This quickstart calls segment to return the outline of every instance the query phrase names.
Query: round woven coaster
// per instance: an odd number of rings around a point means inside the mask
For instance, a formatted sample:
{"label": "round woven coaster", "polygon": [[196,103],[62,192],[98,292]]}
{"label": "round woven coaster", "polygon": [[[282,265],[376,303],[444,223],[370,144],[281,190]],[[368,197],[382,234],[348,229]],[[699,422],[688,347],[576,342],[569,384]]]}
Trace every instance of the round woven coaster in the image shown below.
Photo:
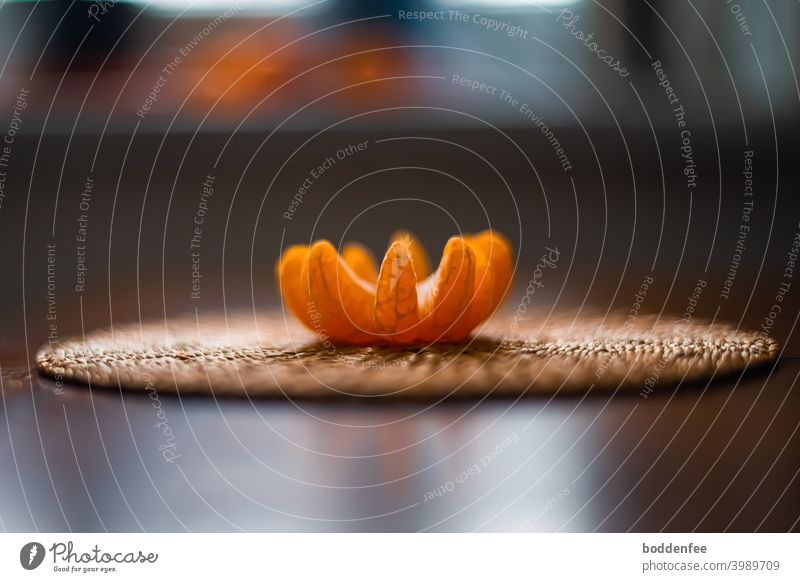
{"label": "round woven coaster", "polygon": [[319,340],[325,336],[304,330],[277,311],[232,317],[204,316],[118,326],[44,346],[37,354],[37,363],[43,374],[104,387],[228,395],[314,397],[346,395],[367,396],[408,396],[436,398],[451,394],[477,396],[588,390],[592,388],[618,388],[647,394],[685,380],[696,380],[741,370],[774,359],[779,351],[776,342],[755,332],[739,331],[728,325],[695,321],[689,323],[648,316],[626,319],[625,315],[534,314],[529,311],[517,326],[510,315],[499,315],[486,324],[470,342],[405,348],[336,346]]}

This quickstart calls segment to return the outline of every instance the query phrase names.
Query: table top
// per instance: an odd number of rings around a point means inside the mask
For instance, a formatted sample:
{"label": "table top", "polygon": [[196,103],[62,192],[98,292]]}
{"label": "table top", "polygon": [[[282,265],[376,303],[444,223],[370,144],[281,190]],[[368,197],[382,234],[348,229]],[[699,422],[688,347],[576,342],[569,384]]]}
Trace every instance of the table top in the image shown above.
{"label": "table top", "polygon": [[646,399],[636,394],[601,392],[580,395],[477,400],[364,402],[352,400],[312,401],[224,399],[146,395],[74,385],[59,386],[22,365],[3,363],[0,462],[5,469],[0,485],[0,520],[5,531],[566,531],[797,531],[800,518],[800,440],[798,426],[800,359],[785,358],[776,365],[706,383],[662,387]]}
{"label": "table top", "polygon": [[[798,433],[800,346],[794,333],[800,309],[794,284],[778,316],[772,317],[791,257],[787,253],[800,232],[796,171],[773,176],[773,134],[751,135],[757,155],[760,194],[735,284],[726,292],[742,214],[741,153],[737,136],[721,139],[726,171],[709,164],[699,173],[721,179],[701,195],[687,196],[679,148],[672,148],[672,166],[662,170],[648,130],[635,141],[635,178],[613,130],[591,129],[603,163],[597,164],[579,128],[559,132],[575,153],[576,175],[566,177],[559,167],[541,167],[542,185],[532,179],[527,163],[509,153],[506,138],[487,131],[441,132],[413,147],[383,131],[331,133],[310,141],[302,161],[283,172],[285,156],[309,140],[307,134],[284,132],[238,185],[243,167],[264,138],[260,133],[238,135],[218,169],[216,206],[203,225],[203,300],[191,300],[192,266],[190,240],[201,185],[228,135],[201,135],[186,166],[182,160],[193,135],[138,135],[133,156],[128,135],[110,136],[76,135],[72,141],[78,160],[67,165],[64,178],[32,160],[62,159],[62,138],[18,145],[8,189],[34,194],[7,199],[0,236],[8,273],[0,309],[0,399],[0,527],[9,531],[596,531],[796,531],[800,514],[800,437]],[[379,250],[394,227],[413,227],[430,248],[441,248],[453,225],[421,203],[377,204],[413,194],[445,208],[465,229],[483,228],[483,206],[492,207],[491,224],[514,240],[519,254],[518,284],[526,285],[545,246],[558,245],[565,258],[536,296],[536,305],[630,310],[645,277],[655,278],[641,311],[681,316],[699,280],[709,282],[693,315],[756,330],[768,329],[784,351],[777,366],[679,387],[662,384],[648,397],[610,392],[511,399],[420,401],[305,401],[159,397],[73,385],[59,386],[31,371],[33,352],[52,332],[47,245],[57,245],[57,337],[126,322],[171,317],[193,310],[247,309],[268,306],[275,287],[271,270],[282,246],[319,237],[360,241]],[[311,164],[347,145],[367,139],[372,144],[356,164],[336,164],[290,222],[282,216]],[[92,247],[85,264],[90,274],[86,290],[76,291],[75,223],[90,161],[98,195],[92,202]],[[483,152],[509,183],[462,154],[464,146]],[[479,195],[467,197],[460,184],[414,167],[451,172]],[[337,200],[336,211],[327,212],[328,193],[353,183]],[[413,167],[390,177],[378,170],[399,164]],[[698,152],[717,137],[696,133]],[[280,173],[275,192],[265,198],[264,186]],[[533,145],[533,136],[519,131],[514,138]],[[442,148],[441,139],[455,140],[462,148]],[[164,168],[192,168],[152,172],[153,158]],[[28,167],[36,171],[36,186],[30,189]],[[42,210],[26,219],[28,206]]]}

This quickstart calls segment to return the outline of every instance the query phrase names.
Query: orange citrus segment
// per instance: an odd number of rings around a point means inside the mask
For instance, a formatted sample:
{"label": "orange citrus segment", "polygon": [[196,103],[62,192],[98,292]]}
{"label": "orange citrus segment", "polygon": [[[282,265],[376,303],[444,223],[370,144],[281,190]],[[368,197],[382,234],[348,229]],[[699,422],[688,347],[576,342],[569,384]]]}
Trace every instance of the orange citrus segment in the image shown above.
{"label": "orange citrus segment", "polygon": [[495,307],[493,300],[494,281],[495,277],[486,255],[472,246],[475,257],[475,265],[474,288],[469,319],[471,324],[471,328],[473,328],[488,318],[492,313]]}
{"label": "orange citrus segment", "polygon": [[469,243],[476,252],[485,256],[493,275],[492,306],[490,313],[495,310],[501,303],[511,285],[513,273],[513,267],[511,255],[511,247],[505,236],[490,230],[485,230],[469,238]]}
{"label": "orange citrus segment", "polygon": [[473,236],[452,237],[445,246],[438,269],[432,274],[427,255],[417,240],[407,232],[396,232],[378,271],[371,253],[358,243],[345,245],[341,258],[329,241],[318,241],[309,247],[298,245],[287,248],[276,267],[280,290],[286,306],[300,321],[319,335],[334,342],[361,344],[379,343],[398,344],[439,341],[462,341],[497,309],[511,284],[513,269],[510,244],[502,235],[488,230]]}
{"label": "orange citrus segment", "polygon": [[364,280],[374,284],[378,277],[378,273],[373,255],[367,248],[358,243],[347,243],[342,250],[342,258],[357,276]]}
{"label": "orange citrus segment", "polygon": [[421,330],[420,338],[426,341],[457,341],[467,336],[471,330],[469,326],[469,309],[474,287],[475,256],[472,250],[462,237],[452,237],[446,244],[439,267],[435,273],[420,288],[420,303],[423,316],[427,321],[426,329]]}
{"label": "orange citrus segment", "polygon": [[365,282],[361,281],[349,267],[341,259],[330,242],[324,240],[314,243],[311,247],[308,259],[308,278],[310,294],[309,315],[318,325],[314,325],[317,331],[326,333],[333,341],[360,342],[369,340],[371,335],[375,297],[374,290]]}
{"label": "orange citrus segment", "polygon": [[392,343],[407,343],[415,339],[415,327],[419,322],[418,314],[417,279],[407,243],[403,241],[397,241],[392,244],[387,252],[382,264],[376,290],[375,317],[375,330]]}
{"label": "orange citrus segment", "polygon": [[308,327],[313,328],[313,324],[308,312],[307,264],[309,252],[309,248],[304,245],[292,245],[285,250],[277,268],[279,288],[286,305],[297,318]]}
{"label": "orange citrus segment", "polygon": [[417,278],[420,282],[428,277],[432,271],[430,260],[424,248],[419,242],[413,234],[408,231],[401,230],[394,233],[390,238],[390,245],[397,241],[403,240],[406,241],[408,250],[414,267]]}

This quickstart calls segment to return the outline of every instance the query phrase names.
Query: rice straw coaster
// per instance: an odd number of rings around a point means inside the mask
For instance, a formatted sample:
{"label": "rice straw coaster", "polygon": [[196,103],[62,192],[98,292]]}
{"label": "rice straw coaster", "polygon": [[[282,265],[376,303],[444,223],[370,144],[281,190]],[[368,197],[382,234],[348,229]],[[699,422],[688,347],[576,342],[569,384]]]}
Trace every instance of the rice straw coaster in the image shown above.
{"label": "rice straw coaster", "polygon": [[778,353],[777,342],[756,332],[738,331],[726,324],[675,320],[642,314],[633,321],[623,313],[602,314],[529,312],[516,326],[513,313],[499,313],[478,329],[473,337],[456,343],[370,346],[339,345],[296,323],[289,315],[277,310],[232,316],[204,315],[117,326],[41,347],[36,357],[39,369],[46,375],[100,387],[168,392],[258,397],[339,397],[343,395],[439,398],[449,395],[466,396],[573,393],[595,388],[646,394],[686,382],[737,372],[775,359]]}

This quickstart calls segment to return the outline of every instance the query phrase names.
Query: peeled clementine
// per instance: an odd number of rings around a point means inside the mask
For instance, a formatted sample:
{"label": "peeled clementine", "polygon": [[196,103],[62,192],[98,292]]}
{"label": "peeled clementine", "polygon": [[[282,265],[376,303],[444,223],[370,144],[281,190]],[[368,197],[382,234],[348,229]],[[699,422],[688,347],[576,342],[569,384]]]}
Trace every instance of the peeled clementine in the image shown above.
{"label": "peeled clementine", "polygon": [[438,269],[432,273],[427,253],[412,234],[398,231],[392,237],[387,251],[378,269],[370,252],[363,246],[351,243],[344,246],[340,255],[330,242],[321,239],[310,246],[296,245],[286,249],[277,265],[278,282],[285,306],[307,327],[335,342],[351,344],[403,344],[462,341],[468,337],[476,326],[491,316],[501,303],[511,283],[513,270],[510,244],[501,234],[488,230],[476,235],[450,238],[445,247]]}

